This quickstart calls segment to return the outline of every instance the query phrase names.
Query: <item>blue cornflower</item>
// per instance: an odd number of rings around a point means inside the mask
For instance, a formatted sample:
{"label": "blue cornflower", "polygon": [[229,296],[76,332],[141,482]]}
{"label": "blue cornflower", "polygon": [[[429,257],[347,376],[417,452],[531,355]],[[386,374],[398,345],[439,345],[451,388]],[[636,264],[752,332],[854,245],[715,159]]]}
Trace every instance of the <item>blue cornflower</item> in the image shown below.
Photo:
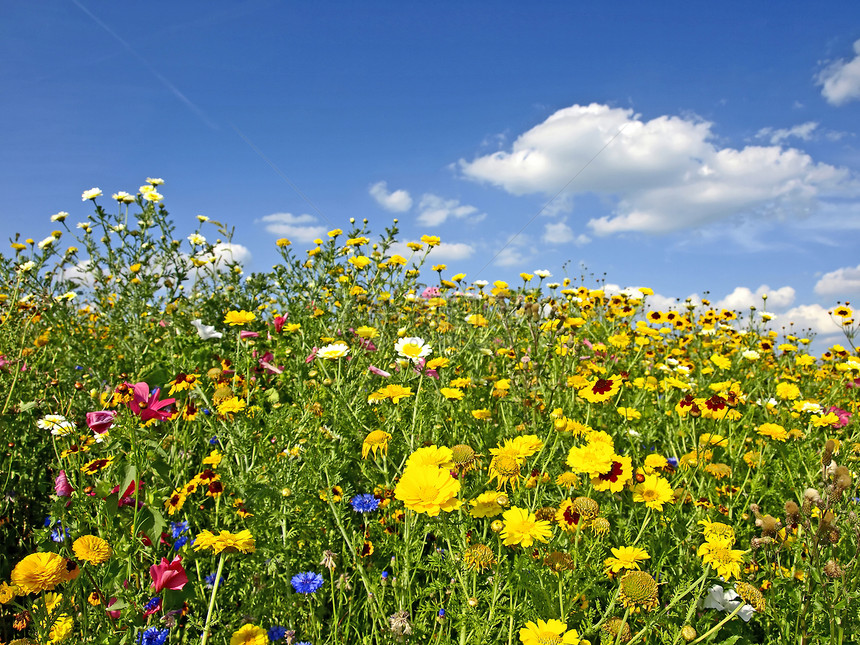
{"label": "blue cornflower", "polygon": [[389,572],[386,570],[385,570],[381,572],[381,575],[382,579],[387,579],[389,576]]}
{"label": "blue cornflower", "polygon": [[438,614],[439,618],[444,618],[446,614],[445,610],[444,608],[440,608],[438,611]]}
{"label": "blue cornflower", "polygon": [[171,522],[171,534],[173,538],[177,538],[189,529],[188,521],[182,521],[178,522]]}
{"label": "blue cornflower", "polygon": [[667,461],[672,467],[673,468],[677,468],[678,464],[678,459],[674,457],[667,457]]}
{"label": "blue cornflower", "polygon": [[291,577],[291,584],[296,592],[304,594],[309,594],[314,593],[320,589],[324,583],[323,577],[319,574],[312,572],[302,572]]}
{"label": "blue cornflower", "polygon": [[355,512],[366,513],[377,510],[380,501],[372,494],[360,494],[353,497],[349,502]]}
{"label": "blue cornflower", "polygon": [[44,527],[47,528],[51,526],[53,522],[52,518],[50,516],[46,516],[44,522]]}
{"label": "blue cornflower", "polygon": [[63,529],[58,523],[58,528],[51,532],[51,537],[52,541],[56,543],[61,543],[70,535],[68,529]]}
{"label": "blue cornflower", "polygon": [[287,631],[286,627],[280,626],[273,626],[267,630],[268,637],[271,642],[276,642],[282,640],[285,636]]}
{"label": "blue cornflower", "polygon": [[156,627],[151,627],[138,634],[137,642],[141,645],[163,645],[167,640],[169,633],[169,628],[160,629]]}
{"label": "blue cornflower", "polygon": [[155,596],[146,603],[144,607],[145,611],[150,611],[157,608],[161,601],[161,597]]}
{"label": "blue cornflower", "polygon": [[189,536],[184,536],[177,538],[173,545],[173,550],[178,550],[182,548],[189,540]]}

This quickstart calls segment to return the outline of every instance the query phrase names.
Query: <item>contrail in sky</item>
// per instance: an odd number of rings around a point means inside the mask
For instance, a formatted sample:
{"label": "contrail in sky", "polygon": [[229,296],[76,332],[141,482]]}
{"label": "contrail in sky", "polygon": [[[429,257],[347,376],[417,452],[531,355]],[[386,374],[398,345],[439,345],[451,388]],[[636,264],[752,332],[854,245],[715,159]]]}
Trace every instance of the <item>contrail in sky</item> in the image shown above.
{"label": "contrail in sky", "polygon": [[161,83],[196,115],[205,124],[213,130],[220,130],[219,126],[208,117],[200,108],[184,95],[181,91],[159,72],[124,39],[77,0],[72,0],[73,3],[116,40],[130,53],[150,71]]}

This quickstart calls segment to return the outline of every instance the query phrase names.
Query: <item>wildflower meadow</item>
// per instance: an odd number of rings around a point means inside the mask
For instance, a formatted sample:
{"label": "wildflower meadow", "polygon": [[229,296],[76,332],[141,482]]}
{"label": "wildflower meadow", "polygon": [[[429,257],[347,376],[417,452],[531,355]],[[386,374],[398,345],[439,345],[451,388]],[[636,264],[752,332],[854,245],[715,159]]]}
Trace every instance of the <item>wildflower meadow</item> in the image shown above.
{"label": "wildflower meadow", "polygon": [[749,311],[714,310],[706,300],[659,311],[649,305],[649,288],[607,293],[592,275],[552,276],[545,270],[522,274],[518,284],[472,280],[454,269],[425,262],[438,237],[402,240],[396,223],[376,234],[365,221],[329,233],[307,250],[277,239],[280,262],[268,272],[247,275],[232,257],[229,225],[199,215],[196,230],[177,231],[164,206],[163,180],[149,178],[136,194],[84,191],[93,213],[80,223],[61,211],[50,218],[57,229],[41,242],[16,235],[0,261],[0,420],[2,427],[0,526],[0,642],[130,644],[347,644],[850,643],[860,628],[860,581],[857,465],[860,364],[850,303],[835,303],[831,314],[845,329],[845,341],[816,357],[800,331],[770,329],[766,299]]}

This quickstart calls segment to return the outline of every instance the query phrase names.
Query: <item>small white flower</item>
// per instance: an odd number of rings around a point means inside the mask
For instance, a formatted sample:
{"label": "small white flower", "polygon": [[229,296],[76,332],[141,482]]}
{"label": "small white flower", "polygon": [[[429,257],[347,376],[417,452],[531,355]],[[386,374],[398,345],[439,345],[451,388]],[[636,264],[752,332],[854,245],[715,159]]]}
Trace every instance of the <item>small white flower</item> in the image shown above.
{"label": "small white flower", "polygon": [[37,421],[37,427],[44,430],[50,430],[52,435],[57,436],[64,436],[70,434],[75,430],[75,425],[71,422],[61,415],[50,414],[45,416]]}
{"label": "small white flower", "polygon": [[57,240],[52,236],[50,236],[40,241],[37,245],[39,249],[44,249],[52,245]]}
{"label": "small white flower", "polygon": [[198,233],[193,233],[187,238],[191,244],[195,246],[202,245],[206,244],[206,238]]}
{"label": "small white flower", "polygon": [[547,283],[547,288],[552,289],[556,289],[560,287],[561,286],[560,283],[553,282],[551,283]]}
{"label": "small white flower", "polygon": [[197,332],[201,339],[206,340],[213,339],[213,338],[217,339],[221,338],[223,334],[220,332],[215,331],[215,327],[203,324],[199,318],[191,321],[192,326],[196,327]]}
{"label": "small white flower", "polygon": [[94,200],[103,194],[100,188],[95,187],[90,189],[83,192],[82,195],[82,201]]}
{"label": "small white flower", "polygon": [[112,194],[112,199],[118,202],[123,203],[130,203],[134,201],[134,197],[128,193],[124,191],[119,191],[116,193]]}
{"label": "small white flower", "polygon": [[347,356],[350,350],[349,346],[343,342],[337,342],[325,346],[319,349],[316,354],[317,358],[332,360],[335,360]]}
{"label": "small white flower", "polygon": [[474,285],[480,288],[486,287],[489,283],[485,280],[477,280],[473,282]]}
{"label": "small white flower", "polygon": [[151,186],[162,185],[164,184],[164,180],[160,178],[153,178],[147,177],[146,180]]}
{"label": "small white flower", "polygon": [[552,276],[551,272],[547,270],[539,269],[541,270],[534,270],[533,273],[542,279],[548,278]]}
{"label": "small white flower", "polygon": [[[704,609],[714,609],[728,613],[734,612],[737,607],[741,605],[741,601],[737,600],[738,594],[733,590],[725,590],[719,585],[715,585],[710,588],[704,603]],[[739,611],[737,615],[746,622],[750,620],[755,611],[751,605],[744,604]]]}
{"label": "small white flower", "polygon": [[432,347],[426,344],[422,338],[416,337],[407,337],[398,339],[394,348],[398,355],[402,357],[410,360],[415,363],[424,358],[432,353]]}
{"label": "small white flower", "polygon": [[201,222],[208,222],[210,218],[204,215],[196,215],[197,219]]}
{"label": "small white flower", "polygon": [[62,222],[69,216],[68,212],[61,211],[51,216],[51,222]]}
{"label": "small white flower", "polygon": [[747,350],[742,353],[742,357],[747,360],[754,361],[758,360],[760,358],[760,354],[754,350]]}
{"label": "small white flower", "polygon": [[154,190],[151,190],[143,194],[143,198],[148,201],[153,202],[158,202],[163,199],[163,195]]}
{"label": "small white flower", "polygon": [[18,271],[21,272],[25,272],[29,271],[35,267],[36,266],[35,262],[31,261],[28,261],[18,266]]}

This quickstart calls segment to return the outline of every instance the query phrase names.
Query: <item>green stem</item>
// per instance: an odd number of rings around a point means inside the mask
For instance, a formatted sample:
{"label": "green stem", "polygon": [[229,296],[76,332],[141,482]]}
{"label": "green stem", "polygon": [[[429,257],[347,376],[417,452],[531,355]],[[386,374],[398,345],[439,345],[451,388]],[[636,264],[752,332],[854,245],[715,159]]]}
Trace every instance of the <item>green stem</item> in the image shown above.
{"label": "green stem", "polygon": [[214,607],[216,594],[218,589],[223,569],[225,554],[222,552],[220,556],[212,591],[208,607],[207,615],[202,635],[201,645],[206,645],[210,634],[209,629]]}

